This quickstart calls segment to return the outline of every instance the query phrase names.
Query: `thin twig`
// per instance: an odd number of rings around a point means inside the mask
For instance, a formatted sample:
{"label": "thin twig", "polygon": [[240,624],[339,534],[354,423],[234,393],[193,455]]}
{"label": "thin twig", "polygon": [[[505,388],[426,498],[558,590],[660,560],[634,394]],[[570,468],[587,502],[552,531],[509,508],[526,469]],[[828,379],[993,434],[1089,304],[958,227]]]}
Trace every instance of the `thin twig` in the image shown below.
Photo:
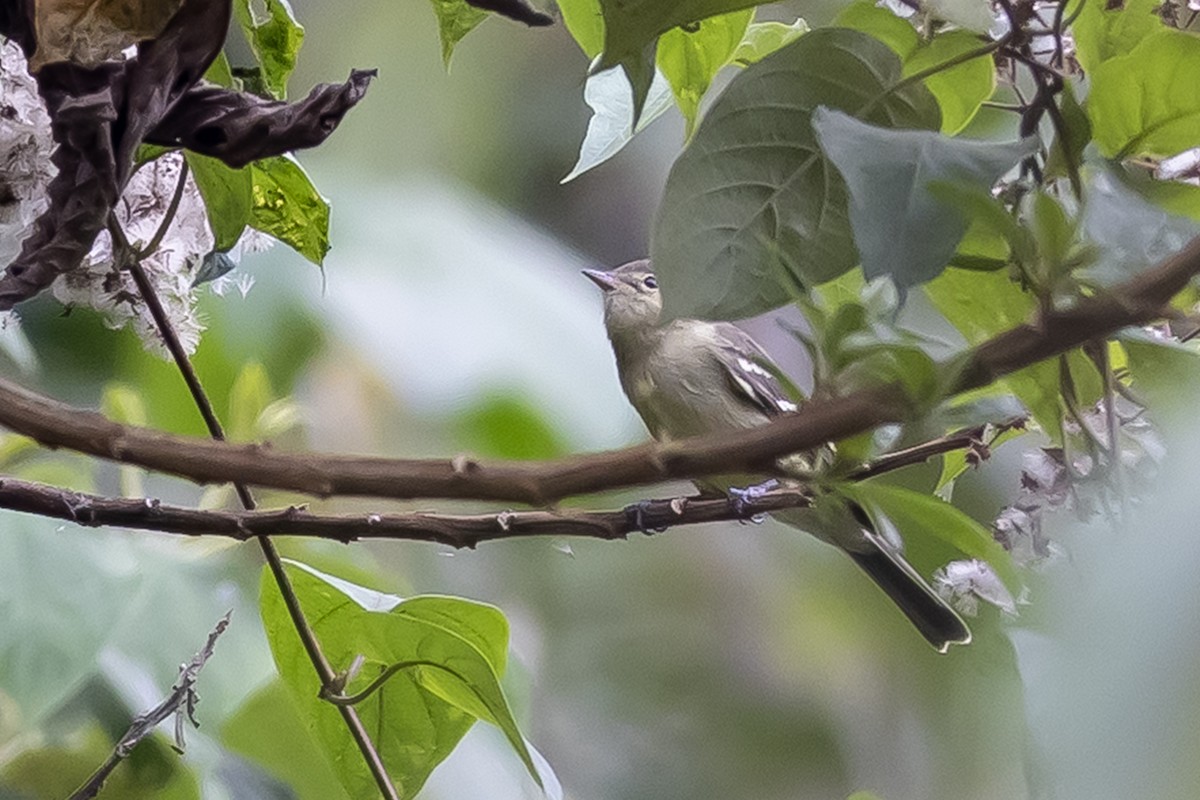
{"label": "thin twig", "polygon": [[[1058,358],[1059,372],[1060,394],[1066,407],[1068,414],[1080,429],[1083,436],[1088,445],[1089,451],[1094,463],[1099,464],[1101,454],[1107,452],[1107,446],[1098,437],[1088,424],[1078,404],[1077,394],[1067,357],[1065,355]],[[1068,457],[1067,462],[1067,468],[1071,469]]]}
{"label": "thin twig", "polygon": [[1096,362],[1104,381],[1105,390],[1104,401],[1109,447],[1109,466],[1117,494],[1122,517],[1124,517],[1128,507],[1123,468],[1121,457],[1120,436],[1121,428],[1116,406],[1116,380],[1111,367],[1107,342],[1101,342],[1096,348]]}
{"label": "thin twig", "polygon": [[189,172],[189,166],[185,156],[180,152],[180,170],[174,192],[170,202],[158,227],[149,242],[140,250],[133,255],[134,260],[140,261],[157,251],[176,215],[184,192]]}
{"label": "thin twig", "polygon": [[223,634],[229,624],[232,611],[228,611],[217,623],[209,635],[203,648],[195,654],[190,662],[180,668],[180,673],[168,696],[154,708],[136,717],[104,763],[95,771],[83,785],[70,795],[69,800],[90,800],[98,795],[108,777],[122,761],[130,755],[134,748],[160,724],[172,715],[176,715],[175,738],[175,748],[180,754],[184,751],[183,733],[185,716],[195,727],[200,726],[193,713],[197,699],[194,687],[200,671],[212,655],[218,638]]}
{"label": "thin twig", "polygon": [[1068,174],[1068,178],[1074,195],[1077,200],[1081,200],[1083,195],[1082,181],[1079,166],[1070,150],[1069,133],[1065,119],[1055,100],[1051,98],[1046,107],[1047,112],[1051,121]]}
{"label": "thin twig", "polygon": [[[110,231],[114,240],[114,253],[118,244],[125,255],[124,266],[129,272],[206,425],[212,440],[225,441],[224,431],[184,347],[178,337],[162,304],[116,218],[110,214]],[[256,539],[283,598],[291,620],[316,671],[322,686],[330,684],[335,678],[335,673],[321,649],[315,634],[305,617],[275,544],[265,535]],[[338,707],[351,736],[363,757],[383,797],[389,800],[399,800],[400,796],[393,784],[374,744],[354,709],[347,707]],[[250,512],[256,508],[255,500],[244,482],[234,481],[234,487],[244,508]],[[163,231],[170,222],[167,218],[159,228]]]}

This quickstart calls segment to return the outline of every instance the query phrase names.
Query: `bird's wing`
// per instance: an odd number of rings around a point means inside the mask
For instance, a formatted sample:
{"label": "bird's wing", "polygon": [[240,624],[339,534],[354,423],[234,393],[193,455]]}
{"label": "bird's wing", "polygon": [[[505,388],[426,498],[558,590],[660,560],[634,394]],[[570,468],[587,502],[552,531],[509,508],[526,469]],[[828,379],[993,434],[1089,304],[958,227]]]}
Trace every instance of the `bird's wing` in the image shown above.
{"label": "bird's wing", "polygon": [[757,342],[742,330],[729,323],[717,323],[720,344],[716,349],[716,356],[737,395],[769,417],[798,411],[798,405],[785,391],[773,372],[764,365],[774,366],[770,358]]}

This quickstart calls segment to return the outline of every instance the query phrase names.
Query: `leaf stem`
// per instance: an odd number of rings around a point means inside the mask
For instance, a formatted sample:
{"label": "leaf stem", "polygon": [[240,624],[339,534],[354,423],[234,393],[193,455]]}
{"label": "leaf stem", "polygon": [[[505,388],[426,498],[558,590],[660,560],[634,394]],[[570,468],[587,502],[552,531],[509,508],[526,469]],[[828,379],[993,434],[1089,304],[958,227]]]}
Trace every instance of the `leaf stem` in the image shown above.
{"label": "leaf stem", "polygon": [[954,68],[975,59],[989,55],[1006,45],[1011,37],[1010,33],[1000,39],[992,41],[972,50],[961,53],[945,61],[914,73],[906,77],[884,90],[863,107],[857,116],[866,116],[881,102],[891,95],[941,72]]}

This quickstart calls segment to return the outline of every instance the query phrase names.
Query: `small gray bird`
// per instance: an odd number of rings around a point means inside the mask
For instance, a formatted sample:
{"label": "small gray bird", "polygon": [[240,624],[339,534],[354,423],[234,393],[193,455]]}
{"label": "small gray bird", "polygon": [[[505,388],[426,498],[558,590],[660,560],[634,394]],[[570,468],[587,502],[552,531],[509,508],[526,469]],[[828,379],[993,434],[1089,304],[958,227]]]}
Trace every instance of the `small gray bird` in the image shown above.
{"label": "small gray bird", "polygon": [[[582,272],[604,291],[604,321],[614,352],[622,389],[656,440],[678,439],[723,430],[752,428],[797,409],[767,365],[772,363],[762,348],[747,334],[732,324],[680,319],[660,325],[662,302],[656,278],[648,260],[637,260],[610,271],[586,270]],[[945,652],[951,644],[970,642],[971,634],[958,614],[930,588],[894,545],[876,532],[862,509],[831,494],[816,494],[811,508],[777,513],[773,516],[843,550],[893,601],[938,652]],[[703,494],[723,494],[740,485],[746,486],[762,476],[715,476],[695,482]],[[801,474],[810,471],[815,454],[796,454],[780,460],[781,469]]]}

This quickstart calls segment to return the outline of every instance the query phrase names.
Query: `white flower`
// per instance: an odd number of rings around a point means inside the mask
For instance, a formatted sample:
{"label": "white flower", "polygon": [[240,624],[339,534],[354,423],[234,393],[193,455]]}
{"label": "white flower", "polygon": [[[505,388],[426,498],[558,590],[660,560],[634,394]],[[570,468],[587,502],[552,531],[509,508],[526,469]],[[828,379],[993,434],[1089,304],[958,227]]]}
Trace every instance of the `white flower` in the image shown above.
{"label": "white flower", "polygon": [[[215,246],[203,201],[193,178],[189,173],[175,214],[156,249],[140,262],[155,290],[182,345],[190,355],[196,350],[204,327],[196,308],[195,278],[205,255]],[[131,325],[149,350],[164,356],[168,355],[156,325],[129,274],[114,269],[111,237],[103,231],[78,271],[59,277],[53,287],[55,297],[65,304],[84,305],[100,311],[113,329]],[[177,190],[183,156],[175,151],[146,164],[134,173],[114,211],[133,248],[146,247],[159,229]],[[228,255],[235,263],[243,253],[263,250],[275,240],[249,228]],[[254,279],[248,275],[240,275],[231,282],[245,295]]]}
{"label": "white flower", "polygon": [[[20,48],[13,42],[0,43],[0,266],[14,260],[35,219],[49,206],[45,188],[56,172],[49,159],[54,148],[48,115]],[[189,173],[177,210],[157,248],[140,262],[188,354],[195,351],[204,327],[197,313],[195,282],[198,267],[215,245],[204,203],[193,178]],[[77,270],[58,277],[51,288],[54,295],[63,304],[85,306],[99,311],[114,330],[131,325],[149,350],[168,355],[156,326],[130,275],[115,268],[110,233],[103,231]],[[173,151],[135,170],[113,212],[134,249],[146,246],[158,231],[178,186],[184,156]],[[227,255],[235,265],[245,253],[261,252],[275,243],[272,237],[249,228]],[[236,287],[244,296],[254,282],[252,276],[243,274],[227,279],[222,288]]]}
{"label": "white flower", "polygon": [[49,115],[27,68],[23,53],[14,41],[0,42],[0,265],[6,265],[19,254],[21,242],[29,235],[31,222],[48,207],[46,188],[56,171],[50,160],[55,146],[51,134]]}
{"label": "white flower", "polygon": [[1009,616],[1017,616],[1017,602],[987,562],[976,559],[952,561],[935,572],[933,576],[934,587],[940,597],[954,605],[960,612],[972,616],[977,615],[979,600],[990,603]]}

